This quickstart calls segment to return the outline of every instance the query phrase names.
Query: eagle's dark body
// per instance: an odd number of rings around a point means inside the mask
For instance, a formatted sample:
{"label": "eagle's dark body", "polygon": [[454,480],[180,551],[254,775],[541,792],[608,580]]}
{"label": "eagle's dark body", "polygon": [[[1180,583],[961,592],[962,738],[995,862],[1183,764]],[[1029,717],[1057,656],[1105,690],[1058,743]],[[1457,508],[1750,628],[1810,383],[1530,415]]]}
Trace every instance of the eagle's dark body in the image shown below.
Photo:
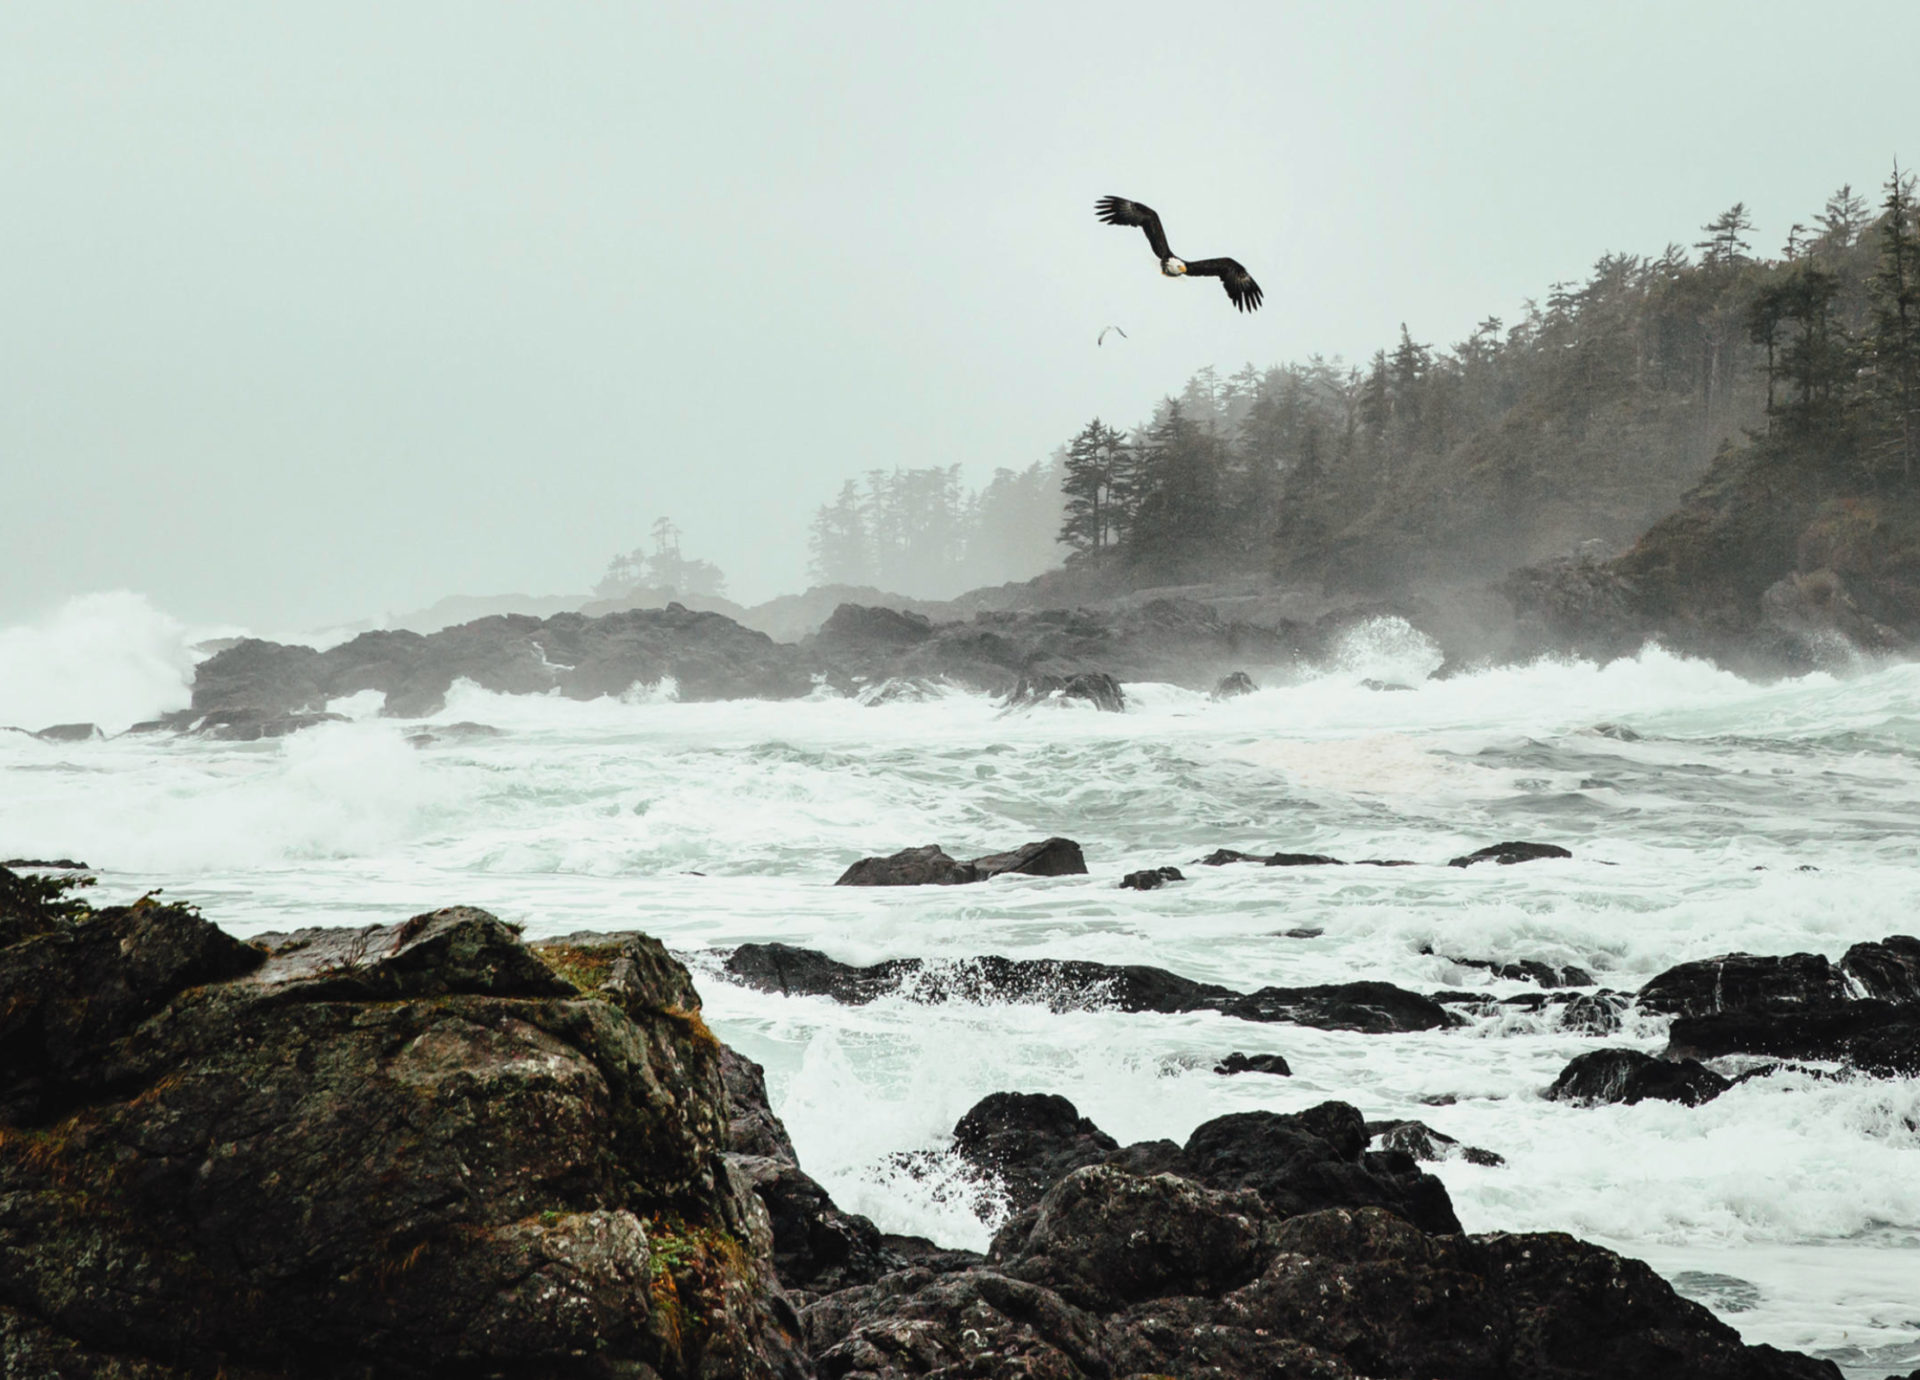
{"label": "eagle's dark body", "polygon": [[1109,195],[1096,203],[1096,210],[1100,220],[1107,224],[1142,227],[1165,276],[1210,276],[1219,278],[1235,307],[1245,312],[1257,309],[1264,299],[1261,289],[1245,268],[1236,259],[1221,257],[1186,262],[1172,253],[1157,213],[1143,204]]}

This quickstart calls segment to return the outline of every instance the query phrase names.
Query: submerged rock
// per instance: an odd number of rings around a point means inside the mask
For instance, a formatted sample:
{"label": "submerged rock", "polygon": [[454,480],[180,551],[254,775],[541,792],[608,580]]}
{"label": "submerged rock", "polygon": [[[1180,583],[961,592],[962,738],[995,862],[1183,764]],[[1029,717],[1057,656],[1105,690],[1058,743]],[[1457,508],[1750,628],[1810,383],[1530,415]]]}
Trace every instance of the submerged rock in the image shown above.
{"label": "submerged rock", "polygon": [[954,885],[981,880],[970,864],[960,863],[947,854],[940,845],[931,844],[916,848],[906,848],[890,856],[864,858],[850,865],[834,884],[846,886]]}
{"label": "submerged rock", "polygon": [[1370,1142],[1378,1142],[1382,1150],[1403,1152],[1417,1162],[1440,1162],[1457,1159],[1485,1167],[1497,1167],[1505,1164],[1504,1157],[1492,1151],[1466,1145],[1418,1120],[1404,1121],[1371,1121],[1365,1124]]}
{"label": "submerged rock", "polygon": [[1584,1053],[1571,1060],[1544,1095],[1551,1100],[1573,1101],[1589,1105],[1604,1103],[1634,1104],[1647,1099],[1674,1101],[1693,1107],[1713,1099],[1732,1085],[1730,1081],[1692,1059],[1661,1059],[1633,1049],[1609,1048]]}
{"label": "submerged rock", "polygon": [[965,863],[954,860],[938,844],[906,849],[890,856],[864,858],[849,866],[835,885],[880,886],[967,884],[1010,873],[1040,876],[1084,875],[1088,871],[1080,846],[1072,840],[1056,837],[1026,844],[1007,852],[982,856]]}
{"label": "submerged rock", "polygon": [[1150,890],[1160,888],[1170,881],[1184,881],[1184,876],[1178,868],[1170,866],[1163,866],[1157,868],[1132,872],[1125,875],[1119,885],[1121,889]]}
{"label": "submerged rock", "polygon": [[1504,865],[1549,858],[1572,858],[1572,852],[1561,846],[1517,841],[1510,841],[1492,845],[1450,860],[1448,866],[1463,868],[1485,861],[1494,861]]}
{"label": "submerged rock", "polygon": [[1213,1070],[1218,1075],[1237,1075],[1243,1073],[1259,1073],[1280,1076],[1291,1076],[1291,1069],[1284,1057],[1276,1053],[1266,1053],[1251,1055],[1236,1051],[1227,1055]]}
{"label": "submerged rock", "polygon": [[1199,982],[1147,965],[1111,965],[1092,961],[1041,959],[1016,960],[994,955],[934,963],[914,958],[887,960],[864,968],[843,964],[816,951],[778,943],[740,945],[724,962],[727,975],[749,986],[786,995],[826,995],[849,1004],[862,1004],[901,991],[925,1001],[963,1000],[1042,1001],[1056,1010],[1105,1009],[1167,1013],[1210,1010],[1254,1022],[1275,1022],[1376,1033],[1447,1028],[1461,1023],[1434,1000],[1384,982],[1360,982],[1293,988],[1263,988],[1249,994]]}
{"label": "submerged rock", "polygon": [[1086,672],[1066,676],[1042,673],[1023,674],[1006,700],[1008,708],[1077,702],[1085,702],[1104,712],[1125,712],[1125,699],[1121,686],[1110,674]]}

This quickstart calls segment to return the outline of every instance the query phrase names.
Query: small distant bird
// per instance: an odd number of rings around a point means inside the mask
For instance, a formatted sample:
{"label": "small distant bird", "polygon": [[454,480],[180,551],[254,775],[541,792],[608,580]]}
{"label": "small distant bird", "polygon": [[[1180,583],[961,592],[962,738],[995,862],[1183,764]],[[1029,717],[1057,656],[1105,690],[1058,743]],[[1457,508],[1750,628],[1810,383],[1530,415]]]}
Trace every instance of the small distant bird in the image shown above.
{"label": "small distant bird", "polygon": [[1229,297],[1237,309],[1247,311],[1258,309],[1263,299],[1261,289],[1243,266],[1232,258],[1216,258],[1184,262],[1172,253],[1157,213],[1145,205],[1109,195],[1095,204],[1099,219],[1106,224],[1141,227],[1160,262],[1161,273],[1167,277],[1208,276],[1220,278]]}
{"label": "small distant bird", "polygon": [[1128,338],[1126,332],[1117,326],[1108,326],[1101,331],[1096,341],[1097,346],[1102,345],[1106,334],[1111,333],[1116,333],[1122,338]]}

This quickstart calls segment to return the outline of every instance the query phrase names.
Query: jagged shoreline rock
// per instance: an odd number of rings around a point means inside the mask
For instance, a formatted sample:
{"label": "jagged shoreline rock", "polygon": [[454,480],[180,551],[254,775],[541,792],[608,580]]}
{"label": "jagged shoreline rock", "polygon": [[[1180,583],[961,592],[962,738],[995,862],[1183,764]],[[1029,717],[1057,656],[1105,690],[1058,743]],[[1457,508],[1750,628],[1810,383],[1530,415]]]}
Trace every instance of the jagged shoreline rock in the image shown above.
{"label": "jagged shoreline rock", "polygon": [[67,880],[2,875],[0,887],[0,1370],[81,1380],[301,1380],[344,1374],[426,1380],[465,1374],[562,1380],[877,1380],[1211,1374],[1219,1380],[1440,1374],[1558,1380],[1625,1374],[1763,1380],[1836,1380],[1832,1364],[1753,1346],[1638,1263],[1557,1234],[1460,1236],[1443,1185],[1400,1149],[1367,1150],[1370,1127],[1346,1104],[1214,1118],[1187,1139],[1119,1147],[1059,1097],[989,1097],[956,1128],[956,1143],[993,1175],[1018,1178],[1023,1202],[983,1257],[881,1232],[804,1175],[756,1066],[713,1039],[687,970],[645,934],[580,934],[532,943],[485,912],[458,906],[363,929],[308,929],[243,945],[186,907],[145,902],[95,911],[67,895]]}
{"label": "jagged shoreline rock", "polygon": [[1441,1003],[1382,981],[1361,981],[1293,988],[1267,987],[1249,993],[1196,981],[1147,965],[1114,965],[1085,960],[1011,959],[996,955],[937,962],[914,958],[887,960],[864,967],[844,964],[812,949],[774,942],[742,944],[723,959],[722,972],[741,984],[789,996],[820,995],[854,1006],[899,993],[923,1001],[968,1000],[1037,1001],[1057,1010],[1102,1009],[1169,1014],[1210,1009],[1251,1022],[1295,1024],[1368,1033],[1446,1029],[1461,1023]]}

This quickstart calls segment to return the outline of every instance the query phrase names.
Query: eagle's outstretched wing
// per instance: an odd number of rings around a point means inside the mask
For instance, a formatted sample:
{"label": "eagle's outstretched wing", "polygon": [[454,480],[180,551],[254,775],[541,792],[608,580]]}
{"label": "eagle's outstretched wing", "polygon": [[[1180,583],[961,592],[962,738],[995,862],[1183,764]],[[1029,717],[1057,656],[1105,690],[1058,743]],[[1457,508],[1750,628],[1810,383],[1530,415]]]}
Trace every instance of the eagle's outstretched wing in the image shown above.
{"label": "eagle's outstretched wing", "polygon": [[1158,215],[1148,206],[1122,198],[1110,196],[1101,199],[1095,204],[1100,221],[1113,225],[1142,227],[1156,256],[1163,261],[1173,257]]}
{"label": "eagle's outstretched wing", "polygon": [[1187,276],[1213,276],[1221,279],[1226,291],[1236,308],[1243,311],[1252,311],[1261,305],[1263,298],[1262,290],[1244,267],[1234,259],[1223,257],[1186,262]]}

